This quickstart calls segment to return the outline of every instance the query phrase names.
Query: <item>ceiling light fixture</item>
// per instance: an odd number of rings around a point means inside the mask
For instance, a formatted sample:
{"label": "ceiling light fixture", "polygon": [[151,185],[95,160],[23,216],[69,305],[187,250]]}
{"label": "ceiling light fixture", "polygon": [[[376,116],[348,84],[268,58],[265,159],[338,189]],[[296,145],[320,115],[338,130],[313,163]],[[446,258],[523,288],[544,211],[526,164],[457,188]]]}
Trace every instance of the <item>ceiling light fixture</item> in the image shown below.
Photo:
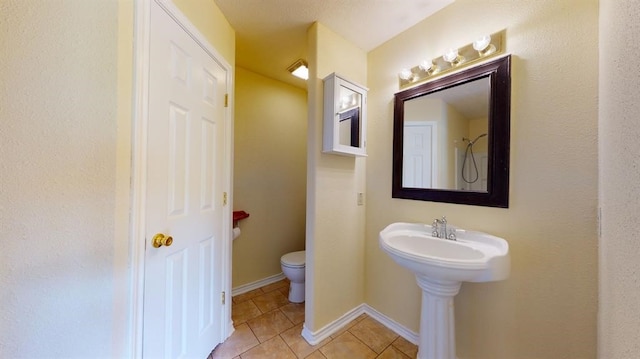
{"label": "ceiling light fixture", "polygon": [[308,66],[307,62],[301,59],[298,59],[298,60],[288,67],[288,71],[292,73],[292,75],[293,75],[304,80],[307,80],[309,76]]}

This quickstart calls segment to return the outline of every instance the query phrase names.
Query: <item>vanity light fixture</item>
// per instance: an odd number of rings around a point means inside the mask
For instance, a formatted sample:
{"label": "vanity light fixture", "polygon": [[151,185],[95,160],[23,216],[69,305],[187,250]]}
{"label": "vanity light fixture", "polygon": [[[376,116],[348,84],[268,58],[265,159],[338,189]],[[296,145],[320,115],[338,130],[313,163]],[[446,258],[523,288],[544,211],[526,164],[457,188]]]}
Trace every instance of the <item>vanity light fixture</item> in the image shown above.
{"label": "vanity light fixture", "polygon": [[293,75],[304,80],[308,80],[309,75],[308,70],[308,65],[305,60],[299,59],[298,60],[288,67],[288,71],[292,73],[292,75]]}
{"label": "vanity light fixture", "polygon": [[419,65],[412,68],[403,69],[398,75],[399,79],[399,87],[402,88],[424,82],[434,77],[442,75],[452,71],[466,67],[472,64],[501,54],[505,48],[506,30],[502,30],[492,34],[482,36],[471,43],[459,48],[453,47],[445,51],[443,55],[432,60],[426,59],[422,61]]}

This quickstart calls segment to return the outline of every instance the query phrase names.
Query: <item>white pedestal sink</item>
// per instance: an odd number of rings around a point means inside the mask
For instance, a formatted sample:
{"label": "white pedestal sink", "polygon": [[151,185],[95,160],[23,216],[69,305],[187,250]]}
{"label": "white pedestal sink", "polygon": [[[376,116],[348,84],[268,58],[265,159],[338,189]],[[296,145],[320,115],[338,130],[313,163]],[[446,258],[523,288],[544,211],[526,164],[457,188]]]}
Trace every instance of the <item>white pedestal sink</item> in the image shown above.
{"label": "white pedestal sink", "polygon": [[398,222],[390,225],[380,232],[379,245],[394,261],[413,272],[422,291],[422,304],[420,326],[418,359],[455,359],[454,296],[459,292],[462,282],[484,282],[504,280],[508,277],[510,269],[509,247],[505,240],[485,233],[457,229],[457,241],[433,237],[431,225]]}

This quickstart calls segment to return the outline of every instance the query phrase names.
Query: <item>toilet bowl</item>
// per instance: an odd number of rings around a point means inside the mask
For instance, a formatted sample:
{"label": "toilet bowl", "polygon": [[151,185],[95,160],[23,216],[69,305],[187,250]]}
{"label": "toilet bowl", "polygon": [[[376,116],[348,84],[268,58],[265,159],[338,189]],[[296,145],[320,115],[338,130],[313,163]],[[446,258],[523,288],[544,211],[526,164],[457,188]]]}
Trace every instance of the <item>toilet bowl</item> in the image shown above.
{"label": "toilet bowl", "polygon": [[284,274],[290,281],[290,287],[288,299],[293,303],[301,303],[305,301],[305,251],[298,251],[285,254],[281,258],[281,267]]}

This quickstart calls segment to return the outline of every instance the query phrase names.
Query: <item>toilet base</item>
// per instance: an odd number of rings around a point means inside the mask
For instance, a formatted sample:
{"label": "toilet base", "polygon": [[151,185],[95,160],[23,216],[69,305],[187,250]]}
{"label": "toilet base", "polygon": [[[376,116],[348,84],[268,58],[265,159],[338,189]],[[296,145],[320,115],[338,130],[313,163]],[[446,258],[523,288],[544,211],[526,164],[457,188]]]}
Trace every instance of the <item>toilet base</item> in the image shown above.
{"label": "toilet base", "polygon": [[305,301],[305,282],[299,283],[290,282],[290,286],[288,300],[293,303],[301,303]]}

